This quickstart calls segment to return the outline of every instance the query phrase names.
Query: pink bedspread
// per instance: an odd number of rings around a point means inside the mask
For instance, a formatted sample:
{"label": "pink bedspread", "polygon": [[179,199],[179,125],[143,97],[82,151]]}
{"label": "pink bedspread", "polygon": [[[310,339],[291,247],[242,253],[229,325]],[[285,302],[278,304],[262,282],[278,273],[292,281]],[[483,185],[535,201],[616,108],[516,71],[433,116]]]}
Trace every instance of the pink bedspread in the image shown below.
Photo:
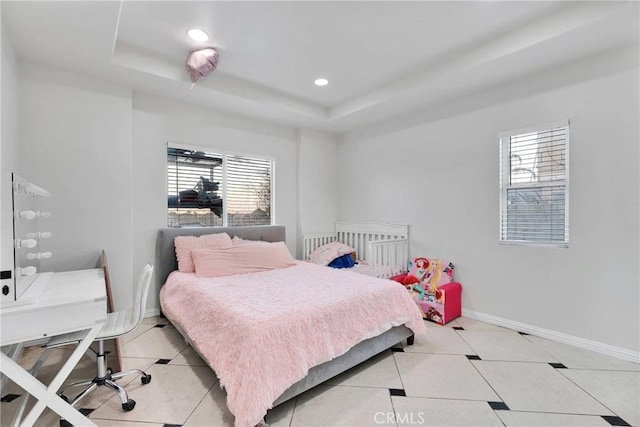
{"label": "pink bedspread", "polygon": [[273,403],[286,389],[306,376],[309,369],[343,354],[360,341],[380,334],[392,327],[404,324],[418,334],[426,332],[420,311],[405,289],[392,281],[374,278],[352,272],[333,269],[299,261],[294,267],[255,273],[214,278],[198,278],[192,273],[172,272],[160,293],[162,309],[169,319],[178,323],[186,332],[197,350],[216,373],[227,394],[227,405],[238,427],[251,427],[259,423]]}

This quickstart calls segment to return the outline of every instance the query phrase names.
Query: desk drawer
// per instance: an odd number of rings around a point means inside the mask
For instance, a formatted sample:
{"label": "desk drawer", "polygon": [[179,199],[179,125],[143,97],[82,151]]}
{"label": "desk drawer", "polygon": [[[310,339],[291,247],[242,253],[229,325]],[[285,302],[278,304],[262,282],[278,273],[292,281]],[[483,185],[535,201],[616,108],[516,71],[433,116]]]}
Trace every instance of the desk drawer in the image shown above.
{"label": "desk drawer", "polygon": [[92,327],[97,323],[105,321],[107,311],[106,296],[92,301],[85,301],[81,303],[72,303],[40,308],[3,313],[1,321],[2,345],[24,342],[65,333],[87,329]]}

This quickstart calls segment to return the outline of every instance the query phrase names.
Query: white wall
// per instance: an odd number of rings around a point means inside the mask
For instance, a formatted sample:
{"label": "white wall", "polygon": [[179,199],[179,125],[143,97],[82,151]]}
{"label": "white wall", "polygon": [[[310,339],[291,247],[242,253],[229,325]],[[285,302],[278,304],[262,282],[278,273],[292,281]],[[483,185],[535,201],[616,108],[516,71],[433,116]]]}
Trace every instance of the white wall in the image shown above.
{"label": "white wall", "polygon": [[[295,254],[297,206],[296,200],[297,174],[296,134],[292,129],[253,120],[243,119],[224,113],[208,110],[136,93],[133,99],[133,181],[134,243],[133,262],[135,270],[139,270],[147,262],[154,262],[156,238],[159,229],[167,226],[166,148],[167,142],[177,143],[190,146],[224,150],[247,154],[265,155],[275,159],[275,223],[286,226],[288,247]],[[155,288],[150,292],[149,309],[159,308],[157,297],[160,285],[155,277]]]}
{"label": "white wall", "polygon": [[[18,100],[18,65],[14,49],[2,26],[1,33],[1,84],[0,88],[1,110],[0,124],[1,132],[0,159],[0,270],[13,270],[13,247],[12,238],[13,234],[12,209],[12,199],[11,172],[18,172],[17,166],[18,128],[18,116],[17,112]],[[2,286],[7,283],[12,288],[12,280],[2,281]],[[0,3],[0,23],[2,5]]]}
{"label": "white wall", "polygon": [[338,187],[337,144],[337,138],[332,135],[304,129],[298,133],[298,166],[299,170],[298,183],[298,228],[300,232],[299,239],[298,255],[302,255],[302,234],[320,232],[328,232],[333,231],[335,222],[337,218],[336,193]]}
{"label": "white wall", "polygon": [[[529,97],[379,136],[347,139],[339,146],[340,177],[339,218],[374,217],[411,224],[412,254],[450,259],[456,265],[455,276],[463,285],[463,308],[635,352],[639,351],[639,128],[639,74],[637,68],[600,77]],[[570,169],[570,248],[564,249],[499,245],[498,240],[499,179],[498,136],[500,131],[553,121],[568,118],[571,124]]]}
{"label": "white wall", "polygon": [[53,195],[49,203],[52,213],[50,221],[53,236],[47,244],[53,253],[53,258],[42,262],[43,271],[60,271],[96,267],[102,248],[108,253],[115,307],[125,307],[130,304],[132,269],[132,213],[131,92],[126,88],[95,79],[46,67],[21,64],[20,83],[20,170],[24,177],[49,191]]}
{"label": "white wall", "polygon": [[[52,193],[51,208],[53,215],[51,222],[53,259],[43,263],[43,270],[57,271],[95,267],[101,249],[106,249],[109,259],[116,307],[125,307],[131,303],[132,283],[145,263],[155,261],[155,245],[158,228],[166,227],[166,145],[168,141],[188,145],[216,148],[240,153],[266,155],[275,159],[275,222],[287,226],[287,243],[294,254],[298,234],[296,197],[298,173],[297,132],[289,128],[138,94],[134,96],[130,89],[92,78],[47,67],[21,64],[20,97],[3,97],[3,105],[19,106],[20,140],[14,165],[24,176]],[[157,282],[149,301],[149,310],[158,309]],[[3,234],[2,243],[10,243]]]}

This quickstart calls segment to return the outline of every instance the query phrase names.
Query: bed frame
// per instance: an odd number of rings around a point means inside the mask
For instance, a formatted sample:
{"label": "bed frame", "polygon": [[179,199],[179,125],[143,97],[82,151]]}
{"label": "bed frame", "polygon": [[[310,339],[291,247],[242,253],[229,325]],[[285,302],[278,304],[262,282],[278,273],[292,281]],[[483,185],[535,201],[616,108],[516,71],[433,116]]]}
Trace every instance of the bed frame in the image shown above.
{"label": "bed frame", "polygon": [[[287,390],[274,402],[274,407],[355,366],[406,339],[408,345],[412,345],[414,340],[413,332],[405,326],[397,326],[377,336],[363,341],[353,347],[346,353],[330,361],[311,368],[305,378],[293,385]],[[165,283],[166,279],[171,272],[177,269],[174,241],[174,237],[187,235],[196,236],[225,232],[230,235],[249,240],[259,240],[272,242],[285,241],[285,226],[247,226],[245,227],[229,227],[167,228],[159,230],[156,248],[156,265],[157,277],[161,284]],[[191,345],[190,339],[182,327],[171,319],[168,319],[184,337],[187,342]]]}
{"label": "bed frame", "polygon": [[334,232],[308,234],[303,235],[303,259],[308,259],[311,253],[321,246],[334,241],[342,242],[354,248],[358,258],[367,262],[371,267],[371,274],[376,277],[387,278],[391,276],[407,272],[409,257],[409,226],[374,220],[350,220],[335,223],[335,228]]}

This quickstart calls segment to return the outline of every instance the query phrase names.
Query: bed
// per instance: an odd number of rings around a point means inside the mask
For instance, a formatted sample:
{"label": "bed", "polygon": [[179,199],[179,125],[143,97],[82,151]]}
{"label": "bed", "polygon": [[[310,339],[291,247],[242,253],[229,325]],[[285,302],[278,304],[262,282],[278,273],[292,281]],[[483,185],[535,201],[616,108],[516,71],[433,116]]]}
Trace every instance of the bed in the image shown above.
{"label": "bed", "polygon": [[409,225],[395,224],[377,220],[360,219],[356,220],[340,221],[335,223],[334,231],[328,232],[307,234],[303,235],[303,259],[308,260],[312,253],[324,245],[334,242],[340,242],[353,247],[359,261],[354,267],[355,271],[376,277],[387,278],[407,272],[409,257]]}
{"label": "bed", "polygon": [[[412,345],[414,333],[425,333],[425,326],[418,308],[403,288],[387,280],[367,276],[348,271],[335,270],[300,261],[289,267],[262,272],[215,278],[194,278],[195,274],[176,271],[177,267],[174,239],[178,236],[199,236],[216,233],[226,233],[232,237],[255,241],[285,242],[285,229],[281,226],[256,226],[252,227],[208,228],[170,228],[159,230],[156,261],[159,280],[164,284],[160,292],[160,300],[163,314],[216,373],[227,393],[227,407],[235,415],[235,426],[251,427],[260,423],[268,410],[389,348],[405,339]],[[350,297],[366,302],[365,308],[347,305],[346,300],[339,300],[340,294],[356,287],[367,290]],[[271,300],[269,296],[273,283],[297,300],[283,300],[280,296]],[[307,350],[310,341],[321,341],[326,354],[319,355]],[[312,314],[291,321],[293,315],[302,311],[305,306],[313,308]],[[331,291],[330,283],[337,276],[344,282],[339,287]],[[241,301],[252,308],[241,310],[229,300]],[[376,323],[361,327],[352,318]],[[246,283],[247,278],[260,278],[260,285]],[[383,289],[394,293],[391,297],[378,295]],[[227,321],[241,311],[243,317],[233,322]],[[315,330],[321,332],[319,340],[310,333]],[[291,283],[283,279],[296,273]],[[382,311],[386,319],[375,319]],[[278,311],[279,306],[288,308]]]}

